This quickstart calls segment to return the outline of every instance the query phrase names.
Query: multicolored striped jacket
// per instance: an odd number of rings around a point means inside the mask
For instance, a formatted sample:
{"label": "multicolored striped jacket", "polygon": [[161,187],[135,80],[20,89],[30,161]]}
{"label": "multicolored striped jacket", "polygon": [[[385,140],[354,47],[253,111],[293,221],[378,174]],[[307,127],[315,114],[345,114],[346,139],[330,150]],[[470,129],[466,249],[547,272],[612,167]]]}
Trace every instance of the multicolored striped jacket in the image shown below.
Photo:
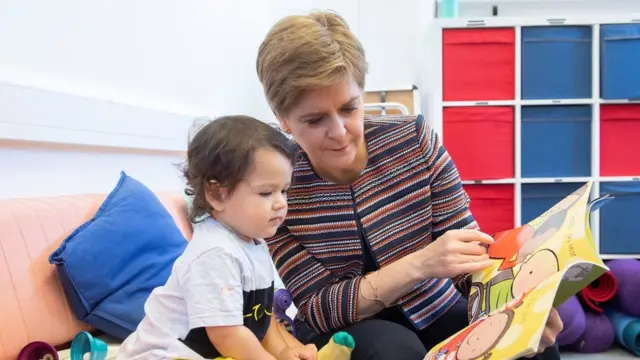
{"label": "multicolored striped jacket", "polygon": [[[364,266],[363,246],[369,246],[378,265],[382,267],[406,255],[424,247],[450,229],[476,228],[477,224],[468,210],[469,198],[462,188],[458,173],[449,155],[422,116],[366,116],[364,124],[369,158],[366,168],[358,180],[350,185],[337,185],[324,180],[313,171],[305,153],[294,170],[292,186],[289,192],[289,211],[286,220],[274,237],[266,239],[280,274],[298,309],[297,321],[303,321],[318,333],[342,328],[356,321],[358,294]],[[467,276],[462,275],[453,280],[434,278],[426,280],[400,299],[397,303],[417,329],[423,329],[451,307],[461,294],[467,294]],[[359,229],[365,235],[364,241],[359,235]]]}

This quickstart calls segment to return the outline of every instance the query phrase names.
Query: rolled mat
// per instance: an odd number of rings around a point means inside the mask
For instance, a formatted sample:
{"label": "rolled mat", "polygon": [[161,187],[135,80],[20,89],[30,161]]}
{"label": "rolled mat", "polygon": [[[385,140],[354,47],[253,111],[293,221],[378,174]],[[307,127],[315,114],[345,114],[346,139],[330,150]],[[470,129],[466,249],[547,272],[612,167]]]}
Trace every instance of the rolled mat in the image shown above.
{"label": "rolled mat", "polygon": [[557,336],[557,342],[559,346],[566,346],[574,343],[582,334],[585,330],[586,325],[585,312],[580,302],[576,296],[573,296],[556,308],[563,324],[563,329]]}
{"label": "rolled mat", "polygon": [[610,272],[614,275],[618,283],[618,289],[616,297],[611,301],[611,305],[618,310],[628,315],[640,317],[640,261],[633,259],[617,259],[606,262],[606,265],[610,268]]}
{"label": "rolled mat", "polygon": [[28,344],[21,350],[16,360],[59,360],[58,355],[56,349],[52,346],[46,342],[36,341]]}
{"label": "rolled mat", "polygon": [[627,315],[611,307],[606,307],[605,313],[612,323],[615,329],[615,335],[618,342],[636,356],[640,356],[640,318]]}
{"label": "rolled mat", "polygon": [[614,299],[618,289],[617,278],[610,272],[606,272],[597,279],[580,291],[579,294],[584,303],[589,309],[602,314],[605,310],[600,305]]}
{"label": "rolled mat", "polygon": [[611,348],[615,341],[615,331],[613,325],[607,316],[603,313],[596,313],[586,312],[585,315],[586,325],[585,330],[570,347],[577,352],[584,353],[596,353],[603,352]]}

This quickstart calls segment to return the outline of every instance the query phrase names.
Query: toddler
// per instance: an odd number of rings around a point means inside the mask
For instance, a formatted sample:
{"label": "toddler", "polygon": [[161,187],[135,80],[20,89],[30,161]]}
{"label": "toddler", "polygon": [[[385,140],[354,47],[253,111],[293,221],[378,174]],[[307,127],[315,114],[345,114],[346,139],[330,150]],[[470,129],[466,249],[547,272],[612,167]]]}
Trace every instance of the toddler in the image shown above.
{"label": "toddler", "polygon": [[296,155],[296,148],[280,131],[258,120],[245,116],[227,116],[211,121],[198,131],[188,146],[187,161],[184,173],[187,183],[187,194],[193,197],[190,218],[194,225],[193,236],[184,253],[176,260],[166,285],[154,289],[145,305],[145,316],[135,332],[128,337],[120,348],[118,359],[212,359],[227,357],[239,360],[257,360],[316,359],[317,351],[313,345],[304,346],[278,324],[272,314],[274,291],[273,264],[263,238],[273,236],[285,218],[287,210],[286,194],[289,187]]}

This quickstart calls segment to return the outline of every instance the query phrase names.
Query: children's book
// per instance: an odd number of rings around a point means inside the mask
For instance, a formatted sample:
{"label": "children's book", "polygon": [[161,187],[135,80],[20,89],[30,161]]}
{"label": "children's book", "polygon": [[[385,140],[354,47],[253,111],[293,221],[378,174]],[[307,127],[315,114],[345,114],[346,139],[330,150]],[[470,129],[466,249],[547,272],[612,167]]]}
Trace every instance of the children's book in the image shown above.
{"label": "children's book", "polygon": [[495,263],[487,269],[471,275],[471,287],[468,312],[470,325],[434,347],[424,359],[451,360],[506,360],[531,355],[537,352],[546,322],[552,308],[558,306],[609,270],[598,254],[590,229],[590,214],[613,198],[607,195],[590,201],[593,182],[589,182],[525,225],[493,235],[494,241],[486,250]]}

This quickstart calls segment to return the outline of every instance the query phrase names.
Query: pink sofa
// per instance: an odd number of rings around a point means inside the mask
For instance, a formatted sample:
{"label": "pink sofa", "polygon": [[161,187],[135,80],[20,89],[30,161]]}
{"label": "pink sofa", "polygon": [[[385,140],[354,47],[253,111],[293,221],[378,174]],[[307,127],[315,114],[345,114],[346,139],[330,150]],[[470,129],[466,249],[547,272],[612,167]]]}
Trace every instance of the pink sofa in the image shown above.
{"label": "pink sofa", "polygon": [[[55,346],[60,346],[70,342],[77,332],[90,328],[76,319],[69,308],[54,266],[49,264],[48,257],[74,229],[92,217],[107,194],[88,194],[83,195],[21,199],[0,199],[0,360],[15,360],[22,347],[33,341],[44,341]],[[168,210],[187,239],[191,238],[191,227],[187,217],[186,205],[180,193],[159,193],[158,197]]]}

